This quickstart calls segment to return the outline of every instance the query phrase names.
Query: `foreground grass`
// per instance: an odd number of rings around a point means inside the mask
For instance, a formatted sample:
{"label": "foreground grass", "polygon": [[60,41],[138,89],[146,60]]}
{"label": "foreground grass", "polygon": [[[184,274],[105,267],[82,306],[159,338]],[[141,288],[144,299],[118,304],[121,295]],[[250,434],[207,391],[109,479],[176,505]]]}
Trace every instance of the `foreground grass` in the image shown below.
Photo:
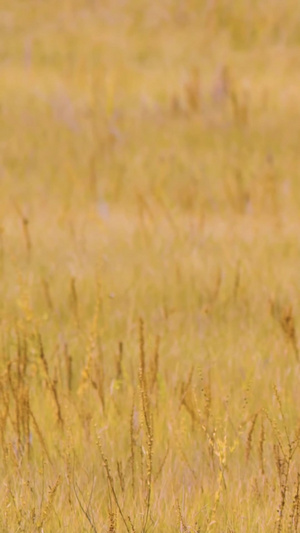
{"label": "foreground grass", "polygon": [[298,531],[300,509],[299,420],[298,397],[300,373],[298,280],[299,276],[299,97],[298,92],[299,16],[292,1],[255,7],[251,2],[184,3],[110,2],[92,5],[85,1],[38,3],[31,1],[23,5],[15,1],[1,10],[1,58],[0,263],[1,373],[0,388],[1,483],[0,531],[261,532]]}

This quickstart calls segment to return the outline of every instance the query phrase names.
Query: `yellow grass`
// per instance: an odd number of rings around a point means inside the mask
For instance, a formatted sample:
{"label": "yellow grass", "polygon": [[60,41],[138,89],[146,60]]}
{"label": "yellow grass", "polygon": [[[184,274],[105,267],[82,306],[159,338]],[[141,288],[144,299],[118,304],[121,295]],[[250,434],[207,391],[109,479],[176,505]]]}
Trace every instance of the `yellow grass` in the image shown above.
{"label": "yellow grass", "polygon": [[300,530],[300,422],[299,413],[300,356],[299,338],[300,132],[300,9],[295,1],[228,1],[66,0],[1,2],[0,163],[0,320],[1,338],[0,387],[0,532],[162,532],[262,533]]}

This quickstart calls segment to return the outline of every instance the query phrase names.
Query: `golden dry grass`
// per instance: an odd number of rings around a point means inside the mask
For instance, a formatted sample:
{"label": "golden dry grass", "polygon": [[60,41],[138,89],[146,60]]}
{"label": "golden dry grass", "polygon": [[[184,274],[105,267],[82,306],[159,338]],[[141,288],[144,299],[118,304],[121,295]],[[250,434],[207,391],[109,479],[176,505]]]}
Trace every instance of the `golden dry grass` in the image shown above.
{"label": "golden dry grass", "polygon": [[4,532],[210,532],[214,533],[295,532],[300,529],[299,306],[300,225],[299,148],[300,131],[299,80],[300,9],[295,1],[187,1],[108,0],[99,2],[83,0],[8,2],[0,1],[1,57],[0,110],[0,311],[1,345],[0,380],[0,502],[0,530]]}

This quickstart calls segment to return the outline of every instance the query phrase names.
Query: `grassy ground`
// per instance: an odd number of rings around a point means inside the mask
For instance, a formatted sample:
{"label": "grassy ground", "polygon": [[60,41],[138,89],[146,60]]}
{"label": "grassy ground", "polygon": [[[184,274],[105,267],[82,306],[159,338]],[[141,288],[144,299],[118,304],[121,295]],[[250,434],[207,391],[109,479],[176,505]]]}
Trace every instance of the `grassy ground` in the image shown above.
{"label": "grassy ground", "polygon": [[1,2],[0,17],[0,324],[1,338],[0,383],[0,529],[4,532],[215,532],[297,532],[300,528],[300,424],[299,411],[300,355],[299,339],[300,193],[299,141],[300,137],[300,10],[295,1],[195,1],[81,0]]}

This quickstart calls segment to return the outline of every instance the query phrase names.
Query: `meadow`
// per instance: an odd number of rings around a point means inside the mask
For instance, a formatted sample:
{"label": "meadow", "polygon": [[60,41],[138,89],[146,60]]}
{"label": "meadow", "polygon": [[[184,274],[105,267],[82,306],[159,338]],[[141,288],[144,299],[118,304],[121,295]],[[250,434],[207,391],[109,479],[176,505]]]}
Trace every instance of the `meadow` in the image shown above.
{"label": "meadow", "polygon": [[300,531],[300,304],[300,282],[300,9],[296,1],[205,0],[59,0],[0,1],[0,450],[0,531],[4,533],[34,532],[187,533],[279,533]]}

